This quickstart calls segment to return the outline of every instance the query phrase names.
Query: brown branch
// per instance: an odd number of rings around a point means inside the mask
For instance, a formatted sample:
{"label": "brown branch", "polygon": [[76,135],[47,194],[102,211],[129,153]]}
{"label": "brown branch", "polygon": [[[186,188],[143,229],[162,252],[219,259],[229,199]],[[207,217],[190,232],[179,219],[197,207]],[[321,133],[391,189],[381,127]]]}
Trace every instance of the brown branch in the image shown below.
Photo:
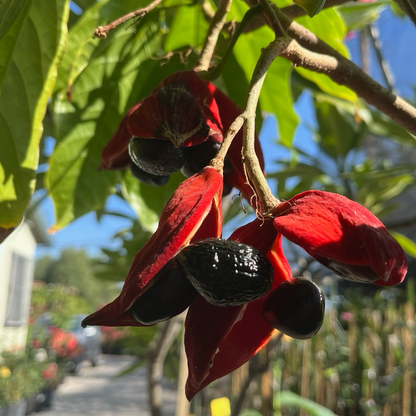
{"label": "brown branch", "polygon": [[286,34],[277,17],[269,1],[270,0],[259,0],[259,3],[261,7],[263,13],[267,20],[269,25],[272,29],[274,32],[276,37],[285,36]]}
{"label": "brown branch", "polygon": [[147,360],[148,374],[147,372],[148,390],[148,396],[150,412],[152,416],[162,416],[162,388],[163,366],[166,355],[176,336],[181,326],[179,317],[175,317],[163,323],[158,327],[154,337],[148,347]]}
{"label": "brown branch", "polygon": [[245,110],[243,114],[245,118],[243,148],[242,152],[243,156],[243,161],[249,177],[253,184],[262,207],[262,214],[266,215],[272,211],[280,201],[273,195],[268,185],[261,168],[255,150],[255,125],[256,109],[261,89],[268,70],[274,59],[281,54],[282,50],[286,47],[286,43],[292,40],[286,36],[276,39],[264,48],[254,70],[249,89]]}
{"label": "brown branch", "polygon": [[[281,11],[287,16],[292,19],[294,19],[306,15],[306,11],[302,8],[295,4],[294,4],[281,8]],[[266,20],[264,16],[260,16],[252,21],[250,25],[244,30],[244,34],[255,30],[261,27],[266,24]],[[323,8],[324,9],[340,5],[352,1],[350,0],[327,0]],[[245,0],[246,3],[251,7],[257,4],[257,0]]]}
{"label": "brown branch", "polygon": [[109,24],[104,26],[100,26],[95,29],[94,36],[104,40],[107,36],[108,32],[112,30],[121,24],[129,20],[137,17],[139,19],[143,18],[145,15],[159,5],[163,0],[155,0],[150,4],[146,7],[132,12],[125,15]]}
{"label": "brown branch", "polygon": [[315,72],[326,74],[335,82],[348,87],[367,102],[401,125],[411,133],[416,135],[416,109],[404,100],[379,84],[352,62],[340,54],[304,27],[291,20],[276,7],[274,8],[283,27],[294,40],[283,49],[280,56],[287,58],[296,66],[300,66]]}
{"label": "brown branch", "polygon": [[214,16],[211,21],[204,43],[201,53],[194,69],[196,71],[207,71],[209,68],[211,60],[215,50],[219,35],[224,25],[226,17],[229,11],[231,4],[231,0],[219,0],[218,8]]}

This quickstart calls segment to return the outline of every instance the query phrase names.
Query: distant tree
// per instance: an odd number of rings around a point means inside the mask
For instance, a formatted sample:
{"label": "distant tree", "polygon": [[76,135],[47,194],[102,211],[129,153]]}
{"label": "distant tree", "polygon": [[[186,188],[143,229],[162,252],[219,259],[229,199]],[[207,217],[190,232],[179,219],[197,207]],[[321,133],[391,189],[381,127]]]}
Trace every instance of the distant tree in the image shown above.
{"label": "distant tree", "polygon": [[61,252],[59,257],[55,260],[48,256],[42,257],[37,261],[35,271],[35,279],[50,283],[61,284],[65,286],[74,286],[79,289],[79,293],[91,306],[96,307],[103,303],[107,302],[112,298],[116,292],[114,283],[100,281],[93,275],[93,261],[84,250],[66,249]]}

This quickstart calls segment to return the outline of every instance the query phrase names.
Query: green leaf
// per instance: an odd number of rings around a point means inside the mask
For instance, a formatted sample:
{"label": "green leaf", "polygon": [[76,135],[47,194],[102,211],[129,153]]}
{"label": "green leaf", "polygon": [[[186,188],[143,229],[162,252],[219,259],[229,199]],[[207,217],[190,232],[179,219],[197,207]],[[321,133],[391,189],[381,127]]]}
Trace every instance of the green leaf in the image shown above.
{"label": "green leaf", "polygon": [[59,67],[58,77],[55,89],[67,91],[70,93],[70,89],[76,77],[82,73],[83,69],[87,66],[91,56],[99,42],[99,39],[93,39],[93,34],[99,20],[101,8],[107,4],[108,0],[102,0],[94,3],[90,8],[86,9],[77,22],[70,30],[68,36],[68,41],[66,51],[61,64]]}
{"label": "green leaf", "polygon": [[[343,42],[343,40],[347,32],[345,24],[337,12],[332,7],[324,10],[317,16],[312,19],[308,17],[304,16],[297,19],[298,22],[314,33],[322,40],[328,44],[342,55],[348,57],[348,52]],[[304,69],[296,66],[296,71],[305,78],[316,83],[321,90],[327,93],[349,101],[356,101],[357,97],[353,91],[346,87],[333,82],[328,76]]]}
{"label": "green leaf", "polygon": [[293,0],[296,4],[304,9],[310,17],[312,17],[319,13],[322,9],[325,3],[325,0]]}
{"label": "green leaf", "polygon": [[414,258],[416,258],[416,243],[404,235],[400,233],[392,231],[389,232],[393,235],[393,236],[399,243],[402,247],[403,249],[406,253]]}
{"label": "green leaf", "polygon": [[319,127],[319,129],[316,135],[320,146],[325,152],[335,160],[340,157],[345,157],[351,150],[359,145],[366,132],[366,125],[363,123],[357,123],[354,116],[341,107],[337,107],[324,100],[315,100],[315,106],[316,116]]}
{"label": "green leaf", "polygon": [[301,163],[299,163],[294,166],[291,166],[285,169],[279,170],[278,172],[272,173],[267,175],[268,178],[274,178],[279,180],[283,180],[289,178],[297,176],[304,177],[312,177],[321,175],[325,174],[320,168]]}
{"label": "green leaf", "polygon": [[[276,115],[279,125],[280,140],[287,145],[291,144],[296,127],[298,123],[298,118],[293,108],[293,99],[290,86],[291,68],[291,63],[281,58],[277,58],[271,66],[264,82],[259,101],[260,107],[262,111],[266,111]],[[256,64],[260,56],[261,49],[267,46],[274,38],[273,32],[267,27],[263,27],[253,32],[240,36],[234,48],[234,56],[246,75],[247,79],[250,80]],[[234,7],[241,7],[240,3],[236,3]]]}
{"label": "green leaf", "polygon": [[8,67],[10,63],[13,51],[17,42],[20,29],[27,14],[32,0],[16,0],[11,3],[9,2],[4,2],[0,3],[0,16],[2,16],[0,24],[0,58],[1,56],[0,65],[0,93],[2,89],[2,84]]}
{"label": "green leaf", "polygon": [[0,227],[8,228],[16,226],[20,221],[35,187],[35,175],[38,164],[39,144],[42,134],[42,122],[56,79],[56,73],[66,42],[66,23],[69,12],[68,1],[39,0],[29,7],[27,3],[18,2],[8,3],[8,10],[1,23],[0,32],[4,36],[0,42],[0,53],[5,53],[0,65],[1,90],[0,103],[0,146],[2,150],[0,156]]}
{"label": "green leaf", "polygon": [[136,179],[129,170],[123,175],[122,188],[122,192],[123,196],[137,213],[139,221],[143,228],[151,232],[155,231],[162,211],[166,203],[173,193],[174,191],[184,179],[183,175],[178,172],[171,176],[168,183],[166,185],[158,187],[153,187],[145,184]]}
{"label": "green leaf", "polygon": [[293,392],[289,391],[284,391],[276,394],[277,396],[277,400],[280,404],[281,407],[294,407],[303,409],[307,411],[311,414],[315,416],[337,416],[331,410],[319,404],[314,402],[310,399],[304,398]]}
{"label": "green leaf", "polygon": [[378,19],[380,14],[386,7],[394,2],[390,0],[380,0],[375,2],[357,3],[349,3],[341,5],[336,9],[340,14],[346,26],[348,31],[355,30],[360,30],[371,23]]}
{"label": "green leaf", "polygon": [[199,4],[195,4],[191,6],[181,7],[175,11],[173,19],[169,26],[169,32],[164,47],[166,52],[174,51],[182,48],[189,47],[189,45],[195,45],[202,46],[208,28],[208,24],[205,19],[200,8]]}

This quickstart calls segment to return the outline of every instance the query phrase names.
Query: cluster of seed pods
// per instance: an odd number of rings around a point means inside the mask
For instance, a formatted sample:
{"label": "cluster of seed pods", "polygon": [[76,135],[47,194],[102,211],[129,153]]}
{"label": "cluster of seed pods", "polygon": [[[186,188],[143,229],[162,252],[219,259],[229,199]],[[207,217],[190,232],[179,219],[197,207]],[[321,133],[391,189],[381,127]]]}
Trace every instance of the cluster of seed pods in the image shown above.
{"label": "cluster of seed pods", "polygon": [[[236,229],[228,239],[222,239],[222,196],[234,187],[251,201],[251,187],[245,185],[245,175],[241,158],[242,134],[238,133],[229,149],[224,171],[208,165],[221,145],[225,132],[241,111],[235,104],[212,84],[203,82],[194,71],[184,71],[170,76],[145,99],[130,109],[102,154],[102,169],[130,169],[138,179],[152,185],[162,186],[173,172],[180,170],[187,179],[177,188],[163,210],[157,230],[136,255],[120,295],[112,302],[83,320],[83,325],[134,326],[148,326],[170,319],[188,309],[185,324],[185,344],[189,373],[185,391],[189,400],[209,383],[239,367],[265,346],[276,329],[294,338],[308,339],[318,332],[324,319],[325,300],[321,289],[310,280],[292,277],[291,271],[282,249],[282,236],[303,248],[310,256],[341,277],[349,280],[386,286],[396,285],[404,279],[407,269],[406,257],[401,247],[376,217],[362,206],[340,195],[316,190],[306,191],[278,204],[268,218],[254,221]],[[256,137],[256,151],[260,164],[264,168],[260,145]]]}

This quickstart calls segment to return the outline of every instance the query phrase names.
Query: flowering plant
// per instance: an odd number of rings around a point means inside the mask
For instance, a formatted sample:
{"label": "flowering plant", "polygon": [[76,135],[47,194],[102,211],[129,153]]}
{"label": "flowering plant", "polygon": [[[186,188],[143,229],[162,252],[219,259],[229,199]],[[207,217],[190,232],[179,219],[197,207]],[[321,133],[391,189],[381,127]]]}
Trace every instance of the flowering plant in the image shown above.
{"label": "flowering plant", "polygon": [[[18,402],[22,398],[28,398],[41,391],[47,385],[51,382],[52,377],[58,376],[58,371],[56,363],[47,361],[46,362],[40,361],[36,358],[36,351],[29,347],[24,351],[3,352],[0,357],[0,407],[6,406],[10,404]],[[51,367],[56,369],[55,373],[49,372],[50,378],[45,377],[46,373]]]}

